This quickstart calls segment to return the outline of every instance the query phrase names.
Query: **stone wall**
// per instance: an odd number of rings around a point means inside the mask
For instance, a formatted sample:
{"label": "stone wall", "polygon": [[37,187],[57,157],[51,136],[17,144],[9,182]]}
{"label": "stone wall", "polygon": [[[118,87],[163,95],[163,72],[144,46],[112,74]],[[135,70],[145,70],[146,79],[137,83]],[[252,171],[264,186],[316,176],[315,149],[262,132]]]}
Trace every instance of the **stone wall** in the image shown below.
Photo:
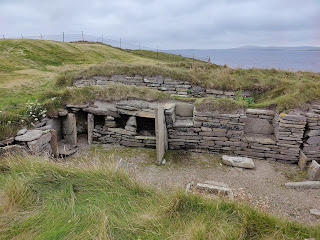
{"label": "stone wall", "polygon": [[[134,76],[116,75],[111,76],[98,76],[92,77],[88,79],[80,79],[74,80],[74,85],[78,87],[86,86],[101,85],[99,86],[106,85],[113,83],[119,83],[128,85],[143,86],[149,87],[170,94],[174,96],[178,96],[187,97],[185,96],[202,97],[208,96],[217,97],[229,97],[233,98],[236,94],[235,92],[231,91],[227,91],[212,89],[207,89],[203,87],[194,85],[187,81],[177,80],[173,79],[169,77],[157,76],[147,77],[149,76],[143,77],[138,75]],[[250,92],[246,91],[241,92],[241,96],[251,96]]]}
{"label": "stone wall", "polygon": [[275,111],[251,109],[234,114],[222,114],[206,112],[199,112],[195,109],[193,118],[177,119],[172,109],[166,109],[166,119],[168,124],[169,144],[169,149],[190,149],[197,152],[212,152],[225,153],[242,156],[248,156],[261,159],[269,159],[290,162],[297,162],[299,158],[300,149],[303,137],[304,129],[306,122],[306,118],[302,116],[290,115],[275,115]]}
{"label": "stone wall", "polygon": [[[52,147],[53,138],[67,142],[73,146],[77,144],[77,135],[85,132],[88,136],[88,143],[119,144],[125,146],[156,148],[156,129],[158,133],[158,144],[162,146],[161,154],[168,149],[184,149],[199,152],[225,153],[233,155],[288,162],[298,162],[301,152],[310,160],[320,160],[320,105],[314,105],[309,112],[295,112],[288,114],[279,114],[272,110],[254,109],[242,110],[231,114],[212,112],[199,112],[192,103],[180,102],[159,103],[136,100],[124,100],[116,103],[97,101],[82,105],[67,105],[66,109],[60,112],[56,118],[41,122],[37,129],[32,130],[22,129],[17,134],[8,144],[18,144],[35,153],[40,152],[45,152],[49,155],[69,155],[67,154],[57,153],[56,146]],[[162,120],[155,121],[155,109],[161,109]],[[79,130],[80,125],[87,131]],[[160,128],[163,137],[159,137]],[[88,126],[83,126],[84,122]],[[162,159],[158,159],[159,164]]]}
{"label": "stone wall", "polygon": [[305,130],[304,136],[303,151],[308,158],[314,160],[320,160],[320,105],[313,105],[311,112],[306,113],[307,123],[306,132]]}

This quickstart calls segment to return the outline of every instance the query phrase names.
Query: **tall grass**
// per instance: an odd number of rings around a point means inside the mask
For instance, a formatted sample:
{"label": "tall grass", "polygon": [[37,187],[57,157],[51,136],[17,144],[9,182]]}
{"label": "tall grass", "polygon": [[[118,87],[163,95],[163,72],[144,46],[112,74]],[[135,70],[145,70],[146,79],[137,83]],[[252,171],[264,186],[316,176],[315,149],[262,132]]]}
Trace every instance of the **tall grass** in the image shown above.
{"label": "tall grass", "polygon": [[166,193],[143,186],[122,171],[114,167],[113,163],[115,156],[97,155],[91,154],[90,157],[80,158],[63,162],[56,162],[42,157],[28,156],[12,156],[0,160],[0,189],[2,193],[0,212],[0,239],[301,239],[311,237],[320,238],[320,226],[303,226],[297,223],[287,221],[253,209],[246,205],[218,200],[211,200],[195,195],[186,195],[179,191],[171,193]]}

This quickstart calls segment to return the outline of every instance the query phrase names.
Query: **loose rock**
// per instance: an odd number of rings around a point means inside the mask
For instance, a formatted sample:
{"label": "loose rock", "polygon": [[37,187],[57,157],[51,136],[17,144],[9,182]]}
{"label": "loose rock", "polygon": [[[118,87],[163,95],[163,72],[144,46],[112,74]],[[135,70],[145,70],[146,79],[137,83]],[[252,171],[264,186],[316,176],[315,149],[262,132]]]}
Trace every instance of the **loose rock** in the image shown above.
{"label": "loose rock", "polygon": [[235,157],[224,155],[222,157],[222,162],[227,165],[236,167],[245,168],[253,169],[255,166],[252,158],[242,157]]}

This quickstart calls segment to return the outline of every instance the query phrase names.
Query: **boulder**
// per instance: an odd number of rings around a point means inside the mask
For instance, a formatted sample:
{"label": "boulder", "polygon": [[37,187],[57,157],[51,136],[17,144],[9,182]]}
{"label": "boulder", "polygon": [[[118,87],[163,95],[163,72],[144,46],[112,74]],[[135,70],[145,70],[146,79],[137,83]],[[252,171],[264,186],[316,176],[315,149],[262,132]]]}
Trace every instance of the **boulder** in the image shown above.
{"label": "boulder", "polygon": [[15,140],[21,142],[26,142],[33,141],[41,137],[43,133],[41,130],[28,130],[25,134],[18,136],[15,137]]}
{"label": "boulder", "polygon": [[242,157],[235,157],[224,155],[222,157],[222,162],[227,165],[236,167],[245,168],[253,169],[255,166],[252,158]]}
{"label": "boulder", "polygon": [[320,176],[320,163],[319,165],[316,161],[312,160],[312,162],[308,169],[308,171],[307,176],[310,181],[314,181],[318,180],[318,179]]}

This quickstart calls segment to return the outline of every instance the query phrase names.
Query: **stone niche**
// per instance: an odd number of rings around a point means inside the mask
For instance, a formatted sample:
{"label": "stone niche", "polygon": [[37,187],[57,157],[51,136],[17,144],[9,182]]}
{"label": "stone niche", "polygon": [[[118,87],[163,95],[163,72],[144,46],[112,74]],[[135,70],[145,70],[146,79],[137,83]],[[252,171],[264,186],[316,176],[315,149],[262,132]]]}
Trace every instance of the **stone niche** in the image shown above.
{"label": "stone niche", "polygon": [[257,109],[248,109],[246,112],[246,117],[241,120],[245,123],[244,130],[244,134],[247,135],[265,135],[270,136],[274,135],[275,132],[273,124],[274,114],[275,114],[273,111]]}

